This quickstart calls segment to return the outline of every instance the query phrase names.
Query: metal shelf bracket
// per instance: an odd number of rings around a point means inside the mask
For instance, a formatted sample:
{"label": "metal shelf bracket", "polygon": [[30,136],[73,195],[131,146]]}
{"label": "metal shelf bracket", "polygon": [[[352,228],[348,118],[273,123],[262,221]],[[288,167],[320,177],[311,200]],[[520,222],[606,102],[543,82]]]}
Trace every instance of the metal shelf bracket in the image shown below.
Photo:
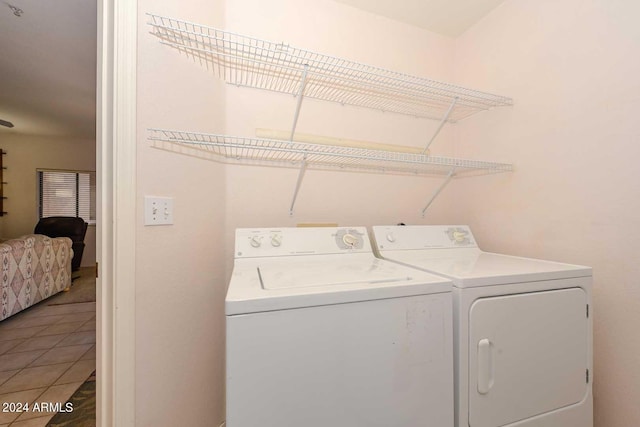
{"label": "metal shelf bracket", "polygon": [[[289,140],[291,143],[293,141],[303,99],[308,69],[308,64],[305,64],[303,69],[299,89],[296,96],[297,98],[296,106],[292,128]],[[307,165],[306,161],[307,157],[305,153],[303,160],[298,176],[292,200],[289,211],[289,215],[293,217],[295,203],[306,169]]]}
{"label": "metal shelf bracket", "polygon": [[292,200],[289,211],[289,215],[293,217],[295,203],[297,198],[298,193],[307,167],[307,156],[305,155],[299,172]]}
{"label": "metal shelf bracket", "polygon": [[447,121],[453,110],[459,98],[459,97],[455,96],[453,100],[445,114],[441,120],[437,128],[429,141],[422,152],[422,154],[427,154],[428,149],[439,133]]}
{"label": "metal shelf bracket", "polygon": [[305,64],[302,72],[300,84],[299,89],[296,95],[297,99],[292,128],[289,140],[292,142],[294,138],[295,131],[301,108],[302,101],[304,96],[304,90],[305,88],[308,69],[309,68],[308,64]]}
{"label": "metal shelf bracket", "polygon": [[451,180],[455,175],[455,173],[456,167],[453,167],[446,177],[444,181],[442,183],[436,190],[421,212],[422,218],[424,218],[427,210],[440,193]]}

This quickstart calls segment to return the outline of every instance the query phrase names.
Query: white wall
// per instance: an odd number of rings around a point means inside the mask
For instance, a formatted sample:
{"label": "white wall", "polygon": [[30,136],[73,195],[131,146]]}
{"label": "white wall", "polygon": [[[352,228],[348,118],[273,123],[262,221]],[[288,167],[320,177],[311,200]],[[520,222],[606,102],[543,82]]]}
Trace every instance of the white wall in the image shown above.
{"label": "white wall", "polygon": [[[149,33],[144,12],[151,12],[294,44],[408,72],[444,79],[451,72],[452,40],[403,25],[326,0],[309,5],[291,0],[264,1],[242,0],[213,3],[202,0],[158,4],[150,0],[141,0],[138,55],[138,225],[136,258],[136,422],[140,425],[165,425],[216,426],[224,420],[224,298],[232,260],[233,230],[240,226],[292,225],[310,221],[335,221],[344,225],[422,221],[418,213],[440,180],[347,173],[308,172],[293,219],[287,215],[297,171],[259,167],[222,166],[214,162],[153,148],[145,139],[149,126],[253,136],[255,128],[289,129],[295,108],[291,96],[226,86],[201,64],[158,42]],[[298,131],[391,143],[422,146],[435,128],[434,122],[310,101],[304,103]],[[147,195],[175,197],[175,225],[160,227],[143,226],[143,197]],[[451,140],[451,132],[443,132],[442,141]]]}
{"label": "white wall", "polygon": [[[217,163],[153,148],[146,138],[146,129],[152,127],[195,130],[206,132],[221,132],[224,124],[224,91],[222,83],[198,63],[161,44],[150,34],[145,13],[150,12],[218,26],[222,24],[222,3],[205,0],[162,2],[139,0],[139,15],[137,93],[138,97],[137,112],[138,141],[137,162],[138,223],[136,238],[136,426],[218,426],[224,419],[224,302],[225,292],[223,239],[224,221],[224,168]],[[174,197],[174,225],[149,227],[143,226],[143,199],[145,195]]]}
{"label": "white wall", "polygon": [[[287,226],[302,222],[337,222],[343,225],[369,225],[377,223],[470,223],[485,249],[594,266],[595,281],[595,373],[594,384],[596,427],[623,427],[640,424],[640,371],[636,366],[640,337],[634,329],[640,320],[640,289],[634,282],[640,271],[633,257],[640,252],[640,222],[634,215],[640,204],[640,192],[634,168],[638,136],[639,55],[638,4],[623,0],[588,0],[544,1],[508,0],[456,41],[329,1],[251,0],[156,2],[140,0],[138,95],[138,178],[139,214],[136,295],[137,423],[141,425],[218,425],[224,418],[224,296],[232,262],[233,230],[237,227]],[[433,146],[433,153],[516,163],[515,173],[453,181],[423,221],[418,213],[440,180],[366,174],[309,171],[302,185],[294,217],[287,215],[298,171],[266,167],[230,166],[152,148],[145,138],[146,127],[162,127],[253,136],[256,128],[290,129],[296,101],[290,96],[222,85],[204,66],[157,42],[148,32],[143,13],[148,11],[173,16],[397,70],[515,97],[516,106],[479,114],[445,130]],[[303,103],[298,132],[418,146],[426,142],[437,123],[307,100]],[[141,202],[146,194],[175,197],[175,226],[143,227]]]}
{"label": "white wall", "polygon": [[[4,133],[0,145],[3,150],[7,152],[3,160],[4,164],[7,168],[4,172],[3,181],[8,183],[4,188],[4,195],[8,198],[4,202],[4,211],[8,212],[7,216],[0,217],[0,236],[4,239],[13,238],[32,233],[38,220],[37,169],[59,169],[87,171],[96,171],[95,141],[89,140],[60,137],[49,137]],[[85,249],[82,260],[82,266],[94,266],[96,261],[95,254],[95,226],[90,226],[85,237]]]}
{"label": "white wall", "polygon": [[637,162],[640,151],[640,96],[640,27],[637,22],[640,11],[639,2],[620,0],[588,0],[542,1],[508,0],[456,41],[455,75],[458,83],[494,91],[514,98],[516,106],[469,118],[458,126],[458,154],[513,161],[518,169],[509,176],[493,176],[490,192],[480,181],[471,180],[453,185],[445,197],[456,200],[456,208],[449,213],[452,221],[470,224],[485,249],[594,266],[594,326],[595,330],[594,379],[595,427],[624,427],[640,425],[640,371],[638,364],[640,341],[637,326],[640,322],[640,263],[636,260],[640,250],[640,191]]}
{"label": "white wall", "polygon": [[[298,223],[328,222],[343,225],[359,225],[438,222],[447,205],[438,199],[424,220],[419,213],[442,180],[436,179],[342,172],[307,171],[296,203],[295,214],[290,217],[289,210],[298,173],[296,169],[229,166],[227,170],[226,208],[227,212],[227,266],[231,267],[234,229],[240,227],[294,226]],[[228,30],[274,41],[282,41],[293,46],[403,72],[436,79],[451,80],[454,40],[328,0],[305,2],[293,0],[277,0],[266,2],[258,0],[231,0],[227,2],[225,26]],[[427,143],[438,123],[434,121],[307,99],[302,104],[297,131],[303,133],[421,147]],[[226,134],[254,137],[256,128],[291,130],[296,102],[294,96],[231,86],[227,90],[226,117]],[[447,154],[451,149],[451,129],[445,129],[432,146],[432,153]]]}

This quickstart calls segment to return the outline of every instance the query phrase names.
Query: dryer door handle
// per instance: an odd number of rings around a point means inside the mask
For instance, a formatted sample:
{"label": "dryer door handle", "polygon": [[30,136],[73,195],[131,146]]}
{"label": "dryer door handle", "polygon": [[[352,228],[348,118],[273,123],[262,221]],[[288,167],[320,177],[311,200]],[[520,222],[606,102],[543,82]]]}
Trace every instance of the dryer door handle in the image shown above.
{"label": "dryer door handle", "polygon": [[478,342],[478,382],[477,389],[480,394],[487,394],[494,384],[494,371],[493,348],[493,344],[490,340],[485,338]]}

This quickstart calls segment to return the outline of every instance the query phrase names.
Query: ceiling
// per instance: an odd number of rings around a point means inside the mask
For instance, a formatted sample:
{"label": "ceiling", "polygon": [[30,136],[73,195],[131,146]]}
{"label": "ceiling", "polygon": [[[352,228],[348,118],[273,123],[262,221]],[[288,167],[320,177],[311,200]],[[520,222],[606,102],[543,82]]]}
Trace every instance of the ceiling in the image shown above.
{"label": "ceiling", "polygon": [[460,35],[499,5],[506,0],[374,0],[335,0],[360,9],[419,27],[445,36],[456,37]]}
{"label": "ceiling", "polygon": [[[95,138],[96,92],[96,32],[97,0],[0,0],[0,77],[0,119],[12,122],[15,127],[11,129],[0,126],[0,134],[13,133],[84,138]],[[23,10],[22,16],[17,18],[9,5]]]}

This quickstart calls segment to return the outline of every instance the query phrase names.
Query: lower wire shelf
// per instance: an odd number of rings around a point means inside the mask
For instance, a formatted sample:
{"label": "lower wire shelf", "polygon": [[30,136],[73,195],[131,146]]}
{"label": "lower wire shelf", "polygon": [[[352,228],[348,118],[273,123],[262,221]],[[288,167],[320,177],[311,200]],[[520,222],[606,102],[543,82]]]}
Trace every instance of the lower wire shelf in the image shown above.
{"label": "lower wire shelf", "polygon": [[303,165],[308,169],[330,169],[418,175],[446,175],[463,176],[510,172],[514,167],[510,164],[453,158],[382,150],[269,139],[240,137],[234,136],[152,128],[149,130],[148,140],[190,146],[224,163],[259,164],[269,164],[290,167],[299,167]]}

